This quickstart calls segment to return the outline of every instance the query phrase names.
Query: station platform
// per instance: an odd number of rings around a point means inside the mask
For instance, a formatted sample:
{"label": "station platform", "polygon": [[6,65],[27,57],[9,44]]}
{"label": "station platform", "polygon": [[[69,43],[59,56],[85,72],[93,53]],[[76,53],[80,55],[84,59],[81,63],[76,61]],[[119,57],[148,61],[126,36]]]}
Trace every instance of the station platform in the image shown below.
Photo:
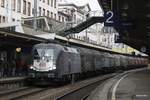
{"label": "station platform", "polygon": [[91,94],[88,99],[89,100],[150,100],[150,70],[148,69],[144,69],[140,70],[134,71],[123,73],[125,74],[119,75],[117,76],[112,79],[110,79],[105,82],[96,88]]}
{"label": "station platform", "polygon": [[0,83],[6,83],[11,82],[22,81],[28,78],[24,76],[25,77],[14,77],[2,78],[0,79]]}

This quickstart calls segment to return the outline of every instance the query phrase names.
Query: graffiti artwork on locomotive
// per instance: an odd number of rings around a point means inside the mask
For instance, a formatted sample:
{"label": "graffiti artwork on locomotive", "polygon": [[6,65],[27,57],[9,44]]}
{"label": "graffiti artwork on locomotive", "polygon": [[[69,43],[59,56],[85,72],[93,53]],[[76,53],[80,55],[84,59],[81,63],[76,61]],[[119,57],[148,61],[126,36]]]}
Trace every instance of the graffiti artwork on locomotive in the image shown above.
{"label": "graffiti artwork on locomotive", "polygon": [[37,44],[33,47],[32,54],[32,64],[29,71],[29,75],[30,79],[37,80],[44,80],[48,81],[57,80],[71,80],[73,74],[74,76],[74,78],[81,77],[79,76],[85,75],[89,75],[92,73],[97,73],[114,71],[122,69],[123,70],[145,66],[146,66],[148,62],[146,57],[138,56],[134,56],[122,54],[117,53],[113,52],[90,49],[81,47],[73,46],[65,46],[60,44],[52,43],[40,43],[42,44]]}

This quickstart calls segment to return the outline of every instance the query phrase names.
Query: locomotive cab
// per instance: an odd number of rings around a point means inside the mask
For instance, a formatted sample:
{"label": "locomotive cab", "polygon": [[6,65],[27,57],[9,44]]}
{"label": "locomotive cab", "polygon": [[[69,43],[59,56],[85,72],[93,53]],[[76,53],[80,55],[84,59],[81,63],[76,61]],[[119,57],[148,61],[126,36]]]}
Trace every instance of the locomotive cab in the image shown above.
{"label": "locomotive cab", "polygon": [[73,73],[74,74],[78,75],[77,74],[81,73],[81,68],[80,53],[76,50],[78,49],[72,48],[74,47],[63,46],[59,44],[51,43],[42,43],[34,46],[32,52],[32,65],[30,66],[29,73],[29,78],[33,80],[37,80],[58,81],[64,81],[69,80],[72,78],[70,77]]}
{"label": "locomotive cab", "polygon": [[35,45],[33,48],[32,53],[32,65],[30,67],[29,72],[29,76],[30,78],[34,78],[35,80],[35,78],[40,79],[52,78],[56,77],[57,74],[56,71],[57,73],[56,68],[56,60],[61,50],[55,47],[58,45],[52,44],[37,44],[39,45]]}
{"label": "locomotive cab", "polygon": [[56,62],[54,58],[54,49],[48,48],[36,48],[35,50],[34,48],[33,55],[33,66],[32,64],[31,69],[36,69],[36,71],[44,71],[42,72],[46,71],[55,70],[56,68],[55,62]]}

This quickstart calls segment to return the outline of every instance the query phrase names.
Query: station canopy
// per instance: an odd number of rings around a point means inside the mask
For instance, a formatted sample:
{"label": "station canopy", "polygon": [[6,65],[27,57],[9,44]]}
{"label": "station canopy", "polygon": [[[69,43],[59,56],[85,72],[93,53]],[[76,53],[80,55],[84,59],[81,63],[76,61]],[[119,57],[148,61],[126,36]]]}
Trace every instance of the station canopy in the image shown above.
{"label": "station canopy", "polygon": [[112,26],[119,32],[120,36],[118,40],[118,42],[122,42],[135,48],[150,55],[150,0],[98,0],[104,12],[107,13],[108,11],[112,11],[113,13],[113,17],[114,23]]}
{"label": "station canopy", "polygon": [[0,45],[9,45],[16,46],[27,47],[31,47],[35,44],[47,41],[46,39],[38,37],[35,36],[22,33],[19,33],[14,31],[10,31],[7,29],[8,30],[0,28]]}

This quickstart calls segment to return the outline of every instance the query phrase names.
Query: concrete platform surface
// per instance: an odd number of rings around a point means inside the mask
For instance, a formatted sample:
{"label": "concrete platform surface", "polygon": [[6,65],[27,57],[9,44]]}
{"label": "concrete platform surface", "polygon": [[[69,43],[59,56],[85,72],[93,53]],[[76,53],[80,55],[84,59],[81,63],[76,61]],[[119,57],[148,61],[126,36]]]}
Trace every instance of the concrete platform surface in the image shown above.
{"label": "concrete platform surface", "polygon": [[120,75],[115,77],[115,78],[108,80],[98,87],[97,88],[97,89],[93,91],[88,99],[89,100],[150,100],[150,70],[144,69],[146,70],[143,70],[135,71]]}

